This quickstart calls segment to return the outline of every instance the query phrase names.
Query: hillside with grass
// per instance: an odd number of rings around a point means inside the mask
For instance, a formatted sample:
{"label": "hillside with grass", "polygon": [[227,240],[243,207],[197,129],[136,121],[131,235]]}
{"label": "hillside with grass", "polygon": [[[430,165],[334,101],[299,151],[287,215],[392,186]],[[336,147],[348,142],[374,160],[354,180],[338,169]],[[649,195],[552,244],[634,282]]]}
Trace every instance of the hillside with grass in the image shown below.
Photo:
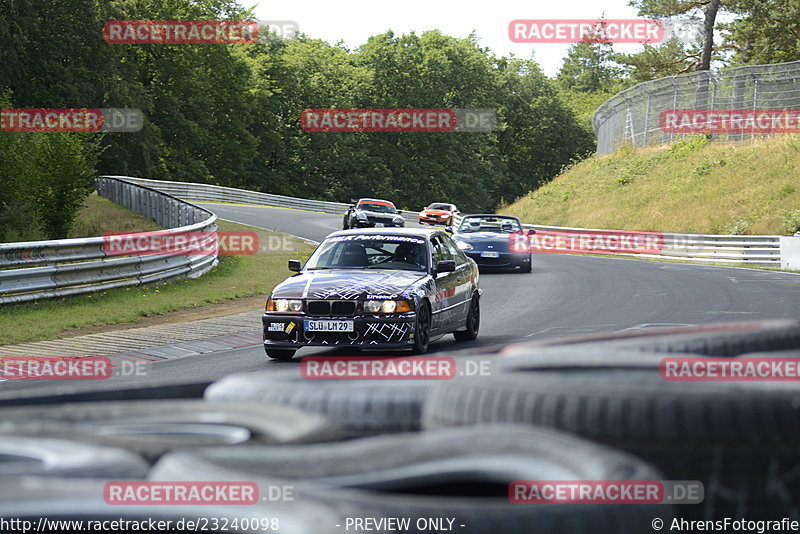
{"label": "hillside with grass", "polygon": [[710,142],[703,136],[687,138],[666,146],[642,148],[624,147],[612,154],[588,158],[568,168],[551,182],[521,198],[511,205],[503,207],[499,212],[520,217],[524,222],[546,225],[670,232],[723,234],[790,234],[800,229],[800,136],[794,135],[736,143]]}

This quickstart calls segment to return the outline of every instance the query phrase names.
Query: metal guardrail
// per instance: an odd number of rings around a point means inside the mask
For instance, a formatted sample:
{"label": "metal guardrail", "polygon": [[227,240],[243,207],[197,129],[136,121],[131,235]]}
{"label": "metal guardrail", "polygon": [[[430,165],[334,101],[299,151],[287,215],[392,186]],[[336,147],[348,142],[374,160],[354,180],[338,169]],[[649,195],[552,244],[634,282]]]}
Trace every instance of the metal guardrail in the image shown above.
{"label": "metal guardrail", "polygon": [[[655,255],[636,254],[636,256],[678,260],[683,261],[696,261],[777,266],[781,266],[781,255],[780,236],[768,235],[715,235],[670,233],[664,234],[664,246],[661,254]],[[143,179],[125,178],[127,180],[154,188],[187,200],[203,200],[254,204],[342,214],[346,211],[348,204],[304,199],[263,193],[212,185]],[[528,224],[524,224],[525,229],[548,230],[567,232],[589,232],[597,230]],[[453,224],[460,224],[461,218],[457,217]]]}
{"label": "metal guardrail", "polygon": [[245,190],[214,185],[193,183],[110,176],[110,178],[121,178],[133,183],[152,188],[185,200],[254,204],[297,209],[315,211],[334,214],[344,214],[350,204],[305,199]]}
{"label": "metal guardrail", "polygon": [[[0,244],[0,304],[16,303],[84,293],[113,288],[131,286],[180,277],[198,278],[219,262],[216,254],[192,255],[138,255],[109,257],[104,249],[105,237],[86,238]],[[217,215],[186,200],[202,200],[254,204],[342,214],[349,204],[304,199],[204,184],[162,181],[118,176],[103,176],[95,181],[100,195],[152,219],[169,230],[156,232],[177,235],[192,232],[215,232]],[[800,261],[793,238],[771,235],[719,235],[664,233],[663,248],[660,254],[619,254],[675,260],[795,267]],[[583,233],[603,230],[524,224],[525,229]],[[456,217],[455,225],[460,224],[462,217]]]}
{"label": "metal guardrail", "polygon": [[[637,146],[671,143],[677,138],[691,134],[666,133],[660,129],[659,116],[662,111],[676,109],[796,109],[800,107],[800,61],[762,65],[751,65],[712,71],[702,71],[661,78],[641,83],[617,94],[602,104],[593,115],[592,122],[597,139],[597,154],[611,153],[622,144],[627,143]],[[740,140],[763,134],[732,133],[728,134],[714,134],[713,138]]]}
{"label": "metal guardrail", "polygon": [[[781,236],[773,235],[727,235],[663,233],[663,247],[660,254],[618,254],[622,256],[630,256],[687,261],[752,264],[752,265],[781,266]],[[595,232],[609,232],[609,230],[562,227],[530,224],[522,224],[527,229],[580,233]]]}
{"label": "metal guardrail", "polygon": [[[113,288],[131,286],[180,277],[199,277],[218,263],[217,254],[193,255],[137,255],[109,257],[103,246],[108,238],[102,237],[10,243],[0,243],[0,304],[17,303],[84,293]],[[216,232],[216,214],[156,189],[133,183],[125,177],[101,177],[96,180],[96,187],[99,195],[150,218],[170,230],[158,231],[159,235],[177,235],[201,231]]]}

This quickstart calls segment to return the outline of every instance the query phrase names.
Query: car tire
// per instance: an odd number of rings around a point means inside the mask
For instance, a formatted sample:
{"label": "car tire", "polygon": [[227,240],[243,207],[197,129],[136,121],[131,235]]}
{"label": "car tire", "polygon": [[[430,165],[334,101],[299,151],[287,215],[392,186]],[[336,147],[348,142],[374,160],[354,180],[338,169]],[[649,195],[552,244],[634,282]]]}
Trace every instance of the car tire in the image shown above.
{"label": "car tire", "polygon": [[150,465],[140,456],[130,451],[120,448],[103,446],[74,440],[24,435],[15,435],[4,431],[0,446],[0,454],[4,460],[0,464],[0,477],[29,475],[59,477],[116,478],[131,479],[144,478]]}
{"label": "car tire", "polygon": [[520,272],[524,273],[528,273],[532,272],[532,262],[530,257],[529,256],[528,261],[522,263],[520,267]]}
{"label": "car tire", "polygon": [[453,332],[454,338],[458,341],[471,341],[477,339],[480,325],[480,300],[478,295],[474,295],[470,304],[467,316],[466,330]]}
{"label": "car tire", "polygon": [[357,436],[414,431],[420,430],[422,406],[433,381],[425,380],[404,381],[396,380],[367,381],[361,380],[306,380],[297,371],[261,372],[236,374],[221,379],[207,388],[205,398],[212,401],[239,401],[260,402],[288,406],[323,415],[342,427],[348,434]]}
{"label": "car tire", "polygon": [[265,351],[268,357],[275,360],[287,361],[292,359],[297,351],[296,349],[281,349],[269,348],[265,347]]}
{"label": "car tire", "polygon": [[16,407],[3,409],[3,418],[0,422],[0,434],[66,439],[108,447],[123,448],[136,453],[151,461],[174,449],[203,446],[249,446],[255,443],[266,444],[299,443],[337,439],[343,434],[338,426],[319,414],[303,412],[299,409],[252,402],[218,402],[197,400],[127,401],[92,403],[72,403],[56,405]]}
{"label": "car tire", "polygon": [[[707,487],[703,504],[686,506],[681,515],[694,519],[726,516],[765,519],[796,513],[800,494],[800,480],[779,475],[800,468],[795,450],[800,440],[800,424],[796,418],[800,389],[794,383],[666,381],[660,375],[661,360],[668,356],[699,359],[705,356],[642,352],[622,349],[616,344],[574,344],[531,351],[527,356],[517,350],[514,355],[497,357],[492,375],[474,379],[460,378],[434,385],[423,408],[423,427],[428,429],[477,424],[511,423],[553,427],[633,454],[656,466],[671,480],[699,480]],[[798,357],[800,351],[757,354],[778,357]]]}
{"label": "car tire", "polygon": [[432,319],[430,308],[427,301],[422,301],[417,312],[417,319],[415,323],[414,338],[412,349],[412,354],[424,354],[428,351],[430,343],[430,331]]}
{"label": "car tire", "polygon": [[665,504],[514,504],[509,498],[509,490],[513,482],[551,479],[649,481],[662,479],[656,470],[638,458],[562,432],[509,425],[482,425],[477,427],[435,430],[430,432],[373,437],[318,446],[254,448],[235,455],[221,448],[181,452],[164,457],[151,472],[150,480],[251,480],[263,487],[281,483],[297,488],[297,494],[335,508],[347,517],[409,517],[409,526],[390,531],[414,534],[432,531],[431,527],[419,522],[421,518],[451,518],[456,531],[466,534],[502,533],[507,534],[639,534],[652,530],[653,516],[668,522],[672,515],[672,507]]}

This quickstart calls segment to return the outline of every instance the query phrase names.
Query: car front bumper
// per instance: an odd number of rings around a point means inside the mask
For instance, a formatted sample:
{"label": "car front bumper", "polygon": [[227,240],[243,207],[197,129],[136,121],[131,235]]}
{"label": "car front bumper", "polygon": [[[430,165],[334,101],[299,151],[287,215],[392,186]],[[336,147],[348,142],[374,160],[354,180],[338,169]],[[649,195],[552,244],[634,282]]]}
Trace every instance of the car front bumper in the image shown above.
{"label": "car front bumper", "polygon": [[[345,317],[324,317],[297,315],[264,313],[262,317],[264,346],[278,348],[299,348],[305,346],[335,346],[340,345],[366,347],[397,348],[405,348],[413,345],[416,314],[410,313],[399,315],[360,315]],[[354,332],[305,332],[304,321],[309,319],[336,320],[353,320]]]}
{"label": "car front bumper", "polygon": [[465,251],[466,255],[475,261],[479,267],[486,268],[496,268],[500,269],[507,268],[515,268],[523,265],[531,261],[529,254],[522,254],[507,252],[501,252],[497,258],[490,258],[481,256],[482,251]]}
{"label": "car front bumper", "polygon": [[384,222],[370,221],[356,220],[354,228],[367,228],[376,227],[376,224],[383,224],[383,227],[391,228],[392,227],[404,227],[404,223]]}
{"label": "car front bumper", "polygon": [[428,217],[424,216],[420,216],[418,220],[420,223],[439,224],[445,224],[448,222],[449,218]]}

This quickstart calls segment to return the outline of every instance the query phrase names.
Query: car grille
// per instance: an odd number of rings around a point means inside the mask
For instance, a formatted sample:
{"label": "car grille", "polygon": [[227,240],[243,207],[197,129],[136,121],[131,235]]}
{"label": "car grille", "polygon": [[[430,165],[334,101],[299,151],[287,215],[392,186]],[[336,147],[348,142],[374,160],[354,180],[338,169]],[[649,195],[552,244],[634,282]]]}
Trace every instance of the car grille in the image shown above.
{"label": "car grille", "polygon": [[372,216],[367,216],[367,220],[372,223],[381,223],[388,224],[392,223],[393,219],[392,218],[388,218]]}
{"label": "car grille", "polygon": [[352,301],[340,301],[317,300],[307,302],[307,309],[308,315],[315,316],[335,316],[339,317],[344,316],[351,316],[355,315],[356,307],[356,302]]}

